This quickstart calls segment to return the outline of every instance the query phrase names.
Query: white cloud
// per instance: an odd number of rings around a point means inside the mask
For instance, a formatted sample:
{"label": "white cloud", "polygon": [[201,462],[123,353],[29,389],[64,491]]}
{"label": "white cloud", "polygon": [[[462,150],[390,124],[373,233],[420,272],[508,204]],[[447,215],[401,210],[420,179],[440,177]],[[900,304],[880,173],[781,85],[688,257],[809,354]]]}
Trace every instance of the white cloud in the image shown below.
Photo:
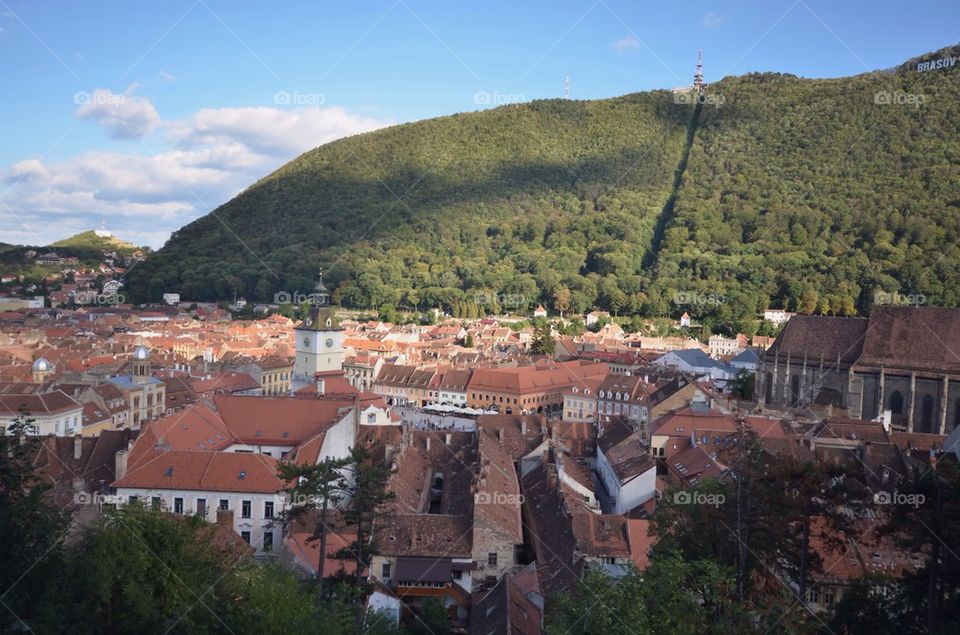
{"label": "white cloud", "polygon": [[610,47],[620,53],[623,53],[631,49],[639,48],[641,42],[632,34],[628,34],[610,43]]}
{"label": "white cloud", "polygon": [[160,70],[159,75],[161,80],[168,82],[176,82],[177,78],[176,76],[163,70]]}
{"label": "white cloud", "polygon": [[90,151],[60,162],[49,163],[35,158],[23,159],[0,173],[10,190],[0,202],[0,218],[16,211],[17,223],[0,222],[0,242],[38,242],[37,235],[49,242],[65,236],[64,227],[96,228],[104,217],[108,225],[123,224],[117,228],[118,235],[159,248],[172,231],[223,203],[260,178],[302,152],[335,139],[383,127],[389,123],[351,114],[337,107],[284,110],[264,107],[203,109],[182,120],[167,121],[136,116],[127,111],[99,116],[98,123],[113,128],[111,117],[125,117],[123,125],[162,130],[169,147],[150,156],[109,151]]}
{"label": "white cloud", "polygon": [[3,36],[6,32],[5,28],[1,27],[0,28],[0,36]]}
{"label": "white cloud", "polygon": [[134,83],[122,94],[117,94],[107,89],[97,89],[92,93],[81,92],[75,95],[75,100],[78,104],[75,115],[80,118],[92,120],[107,129],[113,138],[118,139],[140,138],[152,132],[160,122],[160,116],[150,100],[133,94],[138,86]]}
{"label": "white cloud", "polygon": [[202,109],[186,120],[173,123],[168,127],[168,140],[181,145],[219,145],[238,141],[259,154],[286,155],[298,154],[338,138],[372,130],[384,126],[383,122],[350,114],[338,107],[287,110],[265,107]]}
{"label": "white cloud", "polygon": [[704,17],[702,22],[704,27],[711,29],[719,28],[721,26],[726,22],[726,17],[710,10]]}

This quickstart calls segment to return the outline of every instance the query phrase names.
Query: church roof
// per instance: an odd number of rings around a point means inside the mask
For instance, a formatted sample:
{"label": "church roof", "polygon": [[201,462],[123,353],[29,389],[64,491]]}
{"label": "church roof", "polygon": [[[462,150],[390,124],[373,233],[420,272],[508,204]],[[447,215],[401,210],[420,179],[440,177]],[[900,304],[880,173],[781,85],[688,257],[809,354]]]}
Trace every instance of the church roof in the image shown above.
{"label": "church roof", "polygon": [[779,354],[782,363],[788,355],[794,360],[801,363],[806,354],[809,361],[822,359],[827,363],[836,363],[839,358],[841,364],[853,364],[860,356],[868,326],[868,320],[862,318],[798,315],[790,319],[766,355],[767,360],[772,360]]}
{"label": "church roof", "polygon": [[899,306],[873,306],[864,340],[862,353],[857,361],[857,366],[896,368],[954,373],[960,373],[960,310],[951,308]]}

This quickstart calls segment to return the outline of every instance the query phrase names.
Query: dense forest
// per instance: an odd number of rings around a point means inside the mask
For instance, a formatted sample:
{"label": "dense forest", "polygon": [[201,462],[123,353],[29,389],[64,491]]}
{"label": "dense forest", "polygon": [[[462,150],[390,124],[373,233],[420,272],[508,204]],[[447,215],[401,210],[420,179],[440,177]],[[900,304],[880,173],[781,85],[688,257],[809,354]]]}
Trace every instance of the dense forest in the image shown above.
{"label": "dense forest", "polygon": [[672,315],[686,310],[709,323],[744,329],[764,306],[841,315],[865,315],[878,296],[953,306],[960,304],[960,251],[960,84],[956,68],[917,72],[917,61],[960,54],[957,46],[910,61],[896,69],[837,79],[813,80],[772,73],[725,78],[708,86],[702,105],[661,90],[593,101],[545,100],[406,124],[333,142],[302,155],[206,216],[178,230],[164,248],[129,274],[128,287],[141,300],[157,300],[164,291],[180,291],[186,298],[214,300],[240,296],[270,302],[277,292],[308,292],[321,265],[338,303],[353,308],[402,307],[419,310],[479,299],[485,310],[525,311],[539,303],[556,310],[581,311],[596,306],[619,314]]}

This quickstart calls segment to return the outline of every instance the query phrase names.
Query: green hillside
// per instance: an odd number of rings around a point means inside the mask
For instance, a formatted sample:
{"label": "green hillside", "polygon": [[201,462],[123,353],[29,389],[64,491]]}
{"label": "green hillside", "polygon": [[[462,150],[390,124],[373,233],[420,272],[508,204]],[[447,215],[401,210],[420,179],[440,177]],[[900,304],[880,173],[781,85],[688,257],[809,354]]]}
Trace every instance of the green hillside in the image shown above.
{"label": "green hillside", "polygon": [[[930,303],[960,305],[960,255],[956,247],[960,222],[960,71],[955,67],[917,73],[915,59],[897,70],[826,81],[771,74],[726,78],[710,86],[703,106],[679,105],[671,92],[656,91],[597,101],[541,101],[403,125],[334,142],[302,155],[205,217],[179,230],[163,249],[132,271],[127,286],[146,300],[175,289],[190,298],[217,299],[243,293],[248,299],[271,300],[275,291],[308,291],[321,264],[338,301],[353,307],[442,305],[472,314],[475,300],[498,299],[511,310],[542,303],[579,311],[595,305],[616,311],[666,315],[682,311],[732,326],[765,305],[846,314],[867,312],[876,291],[921,295]],[[925,57],[960,54],[960,46]]]}
{"label": "green hillside", "polygon": [[128,255],[142,249],[133,244],[113,236],[105,237],[97,236],[94,230],[89,230],[77,234],[68,238],[57,241],[51,244],[49,248],[69,248],[90,249],[102,251],[105,250],[111,250],[123,255]]}

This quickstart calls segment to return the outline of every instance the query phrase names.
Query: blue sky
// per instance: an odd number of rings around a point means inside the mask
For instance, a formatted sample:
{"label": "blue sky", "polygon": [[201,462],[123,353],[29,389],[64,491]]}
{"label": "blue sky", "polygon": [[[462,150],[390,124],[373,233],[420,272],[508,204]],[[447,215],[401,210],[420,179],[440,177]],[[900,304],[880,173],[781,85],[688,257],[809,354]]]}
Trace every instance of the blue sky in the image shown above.
{"label": "blue sky", "polygon": [[697,47],[703,47],[707,81],[755,70],[783,71],[809,77],[843,76],[893,66],[913,56],[957,42],[960,2],[919,0],[913,2],[805,0],[646,2],[621,0],[448,2],[409,0],[321,2],[227,2],[215,0],[166,0],[162,2],[103,2],[0,0],[0,139],[0,241],[39,244],[104,224],[126,239],[159,247],[172,231],[221,204],[256,179],[304,151],[331,140],[386,125],[515,101],[562,96],[567,74],[573,99],[599,98],[690,83]]}

